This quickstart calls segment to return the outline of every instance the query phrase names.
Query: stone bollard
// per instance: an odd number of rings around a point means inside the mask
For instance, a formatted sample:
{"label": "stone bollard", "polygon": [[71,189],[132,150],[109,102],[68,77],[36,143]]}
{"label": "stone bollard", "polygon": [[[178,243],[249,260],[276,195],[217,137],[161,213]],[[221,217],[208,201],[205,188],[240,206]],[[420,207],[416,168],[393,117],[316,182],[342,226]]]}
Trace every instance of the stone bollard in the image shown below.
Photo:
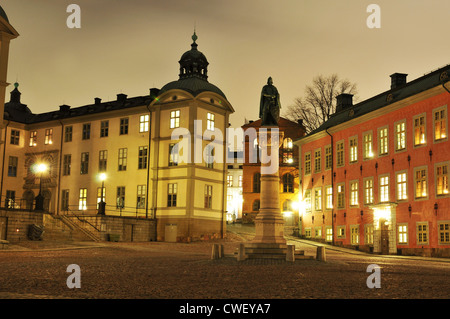
{"label": "stone bollard", "polygon": [[326,251],[325,247],[321,246],[318,246],[317,249],[316,260],[322,261],[326,261],[326,254],[325,249]]}
{"label": "stone bollard", "polygon": [[286,261],[293,262],[295,262],[295,245],[287,245]]}
{"label": "stone bollard", "polygon": [[238,254],[237,259],[239,261],[244,261],[246,259],[245,252],[245,246],[242,242],[239,246]]}
{"label": "stone bollard", "polygon": [[212,248],[212,252],[211,259],[218,259],[220,258],[219,251],[219,244],[213,244]]}

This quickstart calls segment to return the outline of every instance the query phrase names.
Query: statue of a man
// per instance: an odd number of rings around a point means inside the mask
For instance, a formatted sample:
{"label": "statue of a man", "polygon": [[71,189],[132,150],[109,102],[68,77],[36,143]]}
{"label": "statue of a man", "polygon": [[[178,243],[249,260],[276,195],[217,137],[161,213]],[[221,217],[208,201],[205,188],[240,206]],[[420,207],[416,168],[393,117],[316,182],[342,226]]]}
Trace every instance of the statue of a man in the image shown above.
{"label": "statue of a man", "polygon": [[269,77],[267,83],[262,90],[260,104],[260,113],[259,115],[262,120],[261,126],[278,126],[279,117],[281,105],[280,104],[280,97],[276,87],[273,85],[273,81],[271,77]]}

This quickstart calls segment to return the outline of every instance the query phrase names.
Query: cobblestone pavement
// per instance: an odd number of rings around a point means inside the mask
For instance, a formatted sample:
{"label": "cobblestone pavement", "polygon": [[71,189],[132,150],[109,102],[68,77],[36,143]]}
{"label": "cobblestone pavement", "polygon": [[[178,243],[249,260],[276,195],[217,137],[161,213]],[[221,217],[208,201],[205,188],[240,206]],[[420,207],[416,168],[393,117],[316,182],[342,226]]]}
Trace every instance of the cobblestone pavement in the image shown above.
{"label": "cobblestone pavement", "polygon": [[[224,299],[255,299],[362,298],[366,299],[391,298],[426,299],[433,298],[450,299],[450,260],[433,260],[422,258],[397,258],[390,256],[377,256],[343,250],[327,250],[327,261],[299,260],[295,262],[254,260],[238,262],[233,255],[241,241],[252,239],[251,231],[241,230],[239,234],[229,233],[226,239],[186,244],[157,242],[135,243],[69,243],[29,242],[0,251],[0,299],[34,298],[39,299],[65,298],[90,299],[185,299]],[[69,275],[66,271],[69,264],[78,264],[81,269],[81,288],[68,289],[66,282]],[[367,268],[371,263],[381,266],[381,288],[369,289],[366,284],[368,275]],[[306,255],[315,256],[316,246],[304,241],[291,239],[289,242],[304,250]],[[211,260],[212,243],[223,243],[226,258]]]}

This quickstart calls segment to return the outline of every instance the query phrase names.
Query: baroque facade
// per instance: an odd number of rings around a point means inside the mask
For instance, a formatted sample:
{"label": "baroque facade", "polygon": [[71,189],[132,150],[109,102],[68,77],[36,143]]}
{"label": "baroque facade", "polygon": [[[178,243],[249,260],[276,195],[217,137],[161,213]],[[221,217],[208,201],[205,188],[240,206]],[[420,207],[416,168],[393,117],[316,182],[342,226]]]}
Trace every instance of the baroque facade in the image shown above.
{"label": "baroque facade", "polygon": [[395,73],[391,75],[391,89],[353,106],[351,95],[343,94],[337,97],[337,109],[331,118],[316,130],[294,142],[300,148],[301,204],[301,236],[381,254],[414,254],[434,256],[450,256],[450,203],[449,184],[450,146],[448,138],[448,107],[450,100],[449,65],[408,83],[406,74]]}
{"label": "baroque facade", "polygon": [[[116,216],[157,219],[157,240],[186,241],[223,235],[224,231],[226,204],[226,179],[227,175],[225,137],[218,136],[228,127],[229,116],[234,110],[221,90],[209,82],[207,72],[208,62],[204,54],[197,50],[197,37],[194,33],[191,49],[183,54],[179,62],[180,68],[179,79],[167,84],[160,89],[150,89],[148,95],[132,97],[119,93],[116,100],[105,102],[96,97],[92,104],[79,107],[63,105],[53,112],[35,114],[22,101],[18,82],[11,92],[10,100],[5,106],[3,136],[5,140],[2,156],[5,160],[2,166],[1,206],[11,209],[34,209],[37,195],[42,194],[44,210],[56,215],[96,215],[101,204],[105,203],[103,214]],[[203,149],[211,150],[215,161],[208,161],[203,155],[190,161],[187,155],[203,154]],[[183,140],[186,146],[178,152],[176,144]],[[214,136],[213,143],[204,136]],[[40,165],[46,169],[37,170]]]}

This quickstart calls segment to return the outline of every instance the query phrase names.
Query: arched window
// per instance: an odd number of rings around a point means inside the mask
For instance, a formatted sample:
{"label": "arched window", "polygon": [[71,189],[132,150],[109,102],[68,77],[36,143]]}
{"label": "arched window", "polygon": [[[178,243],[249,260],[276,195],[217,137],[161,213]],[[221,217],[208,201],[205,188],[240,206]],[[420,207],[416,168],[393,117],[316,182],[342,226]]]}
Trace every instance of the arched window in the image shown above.
{"label": "arched window", "polygon": [[256,193],[260,193],[260,176],[261,178],[260,173],[255,173],[253,176],[253,192]]}
{"label": "arched window", "polygon": [[293,147],[293,142],[291,138],[288,137],[284,139],[283,144],[283,148],[286,149],[292,149]]}
{"label": "arched window", "polygon": [[255,200],[253,203],[252,207],[252,211],[259,211],[260,207],[260,200]]}
{"label": "arched window", "polygon": [[288,173],[284,175],[283,176],[282,180],[283,184],[283,192],[286,193],[293,193],[294,191],[294,178],[292,174]]}

